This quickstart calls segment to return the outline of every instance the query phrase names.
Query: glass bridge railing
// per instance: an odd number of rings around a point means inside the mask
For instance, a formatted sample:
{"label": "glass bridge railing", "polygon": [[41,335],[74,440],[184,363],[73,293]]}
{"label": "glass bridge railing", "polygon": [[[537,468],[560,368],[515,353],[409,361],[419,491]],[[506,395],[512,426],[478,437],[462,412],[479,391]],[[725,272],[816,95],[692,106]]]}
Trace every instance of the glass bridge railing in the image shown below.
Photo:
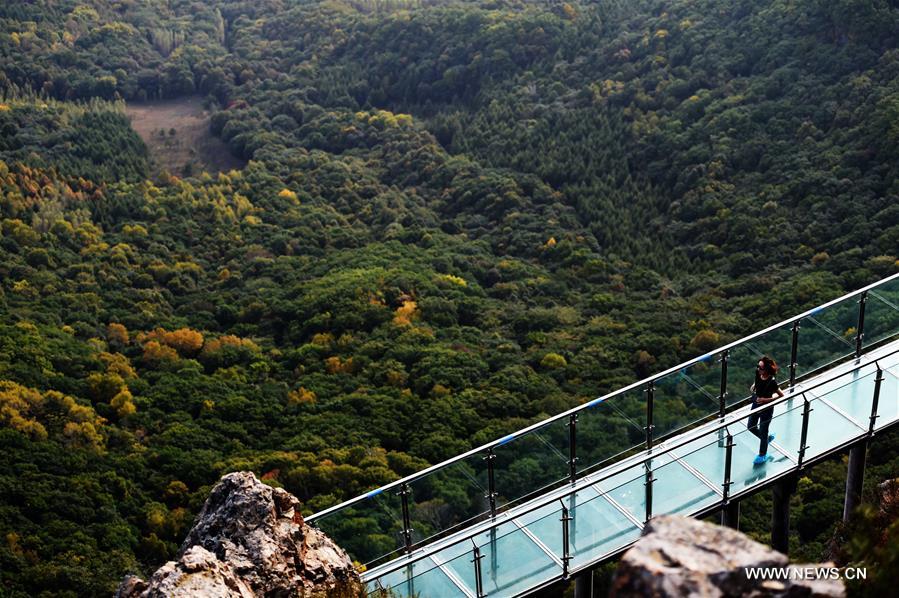
{"label": "glass bridge railing", "polygon": [[[706,421],[721,417],[747,399],[758,358],[766,353],[782,364],[781,387],[794,386],[801,380],[847,358],[858,355],[899,334],[899,275],[895,275],[636,383],[449,460],[308,517],[306,521],[323,530],[362,564],[377,565],[545,492],[647,448],[665,438]],[[429,570],[420,575],[437,575]]]}
{"label": "glass bridge railing", "polygon": [[768,431],[776,436],[768,448],[769,462],[754,464],[760,441],[746,426],[746,409],[713,421],[592,474],[473,527],[436,542],[411,554],[365,573],[368,596],[460,596],[501,597],[521,594],[571,575],[621,551],[639,537],[645,522],[657,514],[700,515],[710,513],[758,487],[763,486],[899,421],[899,348],[892,344],[866,360],[844,366],[793,386],[792,392],[772,404],[773,414]]}

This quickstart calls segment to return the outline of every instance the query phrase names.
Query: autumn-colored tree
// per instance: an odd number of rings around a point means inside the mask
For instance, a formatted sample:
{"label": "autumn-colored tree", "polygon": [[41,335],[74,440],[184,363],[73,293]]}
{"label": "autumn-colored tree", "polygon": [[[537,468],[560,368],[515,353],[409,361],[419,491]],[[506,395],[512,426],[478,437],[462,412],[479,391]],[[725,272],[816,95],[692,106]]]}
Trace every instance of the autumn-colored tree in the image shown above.
{"label": "autumn-colored tree", "polygon": [[209,340],[203,347],[203,354],[212,354],[229,347],[234,348],[241,348],[253,351],[259,351],[258,347],[251,339],[245,339],[232,335],[225,335]]}
{"label": "autumn-colored tree", "polygon": [[285,200],[294,204],[298,204],[297,194],[293,191],[289,189],[285,188],[278,193],[278,198]]}
{"label": "autumn-colored tree", "polygon": [[706,329],[698,332],[690,342],[690,347],[695,350],[704,353],[712,350],[721,344],[720,336],[716,331]]}
{"label": "autumn-colored tree", "polygon": [[0,381],[0,423],[36,439],[43,439],[47,437],[47,430],[41,423],[31,418],[32,412],[38,409],[44,400],[37,391],[8,381]]}
{"label": "autumn-colored tree", "polygon": [[116,373],[92,373],[87,380],[91,396],[95,401],[104,402],[108,402],[125,388],[125,382],[122,376]]}
{"label": "autumn-colored tree", "polygon": [[116,353],[100,352],[99,357],[106,365],[106,370],[108,374],[114,374],[120,376],[126,381],[138,377],[137,373],[126,356],[120,353]]}
{"label": "autumn-colored tree", "polygon": [[354,369],[355,365],[352,357],[346,359],[342,359],[338,356],[332,356],[325,359],[325,367],[327,372],[331,374],[342,373],[351,373]]}
{"label": "autumn-colored tree", "polygon": [[412,320],[418,316],[417,308],[417,304],[412,298],[406,298],[400,307],[396,309],[394,314],[393,323],[398,326],[411,326]]}
{"label": "autumn-colored tree", "polygon": [[118,348],[126,347],[129,343],[129,333],[125,326],[119,323],[110,323],[107,327],[107,340],[111,346],[115,346]]}
{"label": "autumn-colored tree", "polygon": [[97,451],[103,450],[105,442],[101,429],[104,422],[91,407],[81,404],[74,398],[57,391],[49,391],[42,393],[34,389],[9,381],[0,381],[0,423],[36,439],[44,439],[54,435],[78,446]]}
{"label": "autumn-colored tree", "polygon": [[144,344],[143,351],[143,361],[152,366],[157,367],[174,362],[178,360],[178,354],[173,348],[163,345],[156,341],[152,340]]}
{"label": "autumn-colored tree", "polygon": [[136,413],[136,407],[133,402],[133,396],[127,387],[125,387],[110,400],[110,404],[116,411],[119,418],[124,418]]}
{"label": "autumn-colored tree", "polygon": [[182,328],[165,334],[163,342],[177,351],[183,356],[188,357],[196,355],[203,346],[204,339],[202,334],[194,330],[187,328]]}
{"label": "autumn-colored tree", "polygon": [[143,343],[147,341],[154,341],[172,348],[176,350],[181,356],[188,357],[195,356],[203,346],[204,339],[202,334],[189,328],[181,328],[173,331],[169,331],[163,328],[157,328],[140,336],[139,341]]}
{"label": "autumn-colored tree", "polygon": [[540,362],[541,366],[548,369],[559,369],[567,366],[567,361],[561,354],[550,352],[543,356]]}
{"label": "autumn-colored tree", "polygon": [[314,404],[316,401],[316,394],[312,391],[308,390],[302,387],[292,390],[288,393],[288,405],[297,405]]}

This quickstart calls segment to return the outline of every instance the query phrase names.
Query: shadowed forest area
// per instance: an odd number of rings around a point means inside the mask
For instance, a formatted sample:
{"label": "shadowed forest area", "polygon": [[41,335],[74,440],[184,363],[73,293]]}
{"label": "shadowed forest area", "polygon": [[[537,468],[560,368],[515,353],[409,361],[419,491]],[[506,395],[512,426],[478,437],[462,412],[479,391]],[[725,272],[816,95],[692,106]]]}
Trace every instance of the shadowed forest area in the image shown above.
{"label": "shadowed forest area", "polygon": [[[632,1],[408,0],[62,0],[0,4],[0,593],[10,596],[92,596],[110,594],[125,572],[148,573],[173,556],[214,482],[224,473],[244,468],[298,496],[310,514],[540,420],[894,273],[899,249],[899,8],[894,0],[636,0]],[[229,148],[236,165],[201,156],[189,170],[151,162],[151,153],[174,153],[169,123],[151,150],[130,125],[127,106],[196,98],[209,113],[209,132]],[[833,461],[806,472],[793,517],[797,559],[820,560],[839,517],[841,464]],[[863,591],[877,592],[898,560],[895,524],[878,542],[856,543],[853,554],[886,572]],[[893,433],[872,449],[867,488],[899,470],[899,440]],[[436,488],[427,516],[456,520],[468,505],[455,487]],[[385,552],[397,546],[397,536],[360,517],[357,542]],[[597,451],[640,433],[625,417],[611,415]],[[744,531],[764,539],[767,507],[762,496],[744,510]],[[752,370],[732,372],[748,387]],[[856,331],[847,327],[836,335],[849,343]]]}

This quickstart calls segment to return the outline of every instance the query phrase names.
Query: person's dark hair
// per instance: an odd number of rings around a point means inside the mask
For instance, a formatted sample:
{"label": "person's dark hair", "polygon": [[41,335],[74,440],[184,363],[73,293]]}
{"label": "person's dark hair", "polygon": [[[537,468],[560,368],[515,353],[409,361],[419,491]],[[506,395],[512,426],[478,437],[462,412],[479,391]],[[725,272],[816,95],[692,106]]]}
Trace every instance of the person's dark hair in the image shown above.
{"label": "person's dark hair", "polygon": [[779,369],[779,367],[774,360],[767,356],[763,356],[760,360],[763,364],[766,373],[771,377],[775,377]]}

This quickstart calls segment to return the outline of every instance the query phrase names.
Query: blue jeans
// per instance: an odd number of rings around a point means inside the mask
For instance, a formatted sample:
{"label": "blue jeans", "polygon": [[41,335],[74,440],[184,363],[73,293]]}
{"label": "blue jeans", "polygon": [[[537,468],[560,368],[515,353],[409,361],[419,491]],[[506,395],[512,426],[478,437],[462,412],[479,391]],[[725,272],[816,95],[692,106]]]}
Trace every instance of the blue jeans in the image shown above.
{"label": "blue jeans", "polygon": [[759,455],[766,455],[768,446],[769,426],[771,420],[773,416],[773,407],[765,407],[760,405],[754,401],[751,409],[752,411],[747,422],[747,426],[750,432],[760,438]]}

